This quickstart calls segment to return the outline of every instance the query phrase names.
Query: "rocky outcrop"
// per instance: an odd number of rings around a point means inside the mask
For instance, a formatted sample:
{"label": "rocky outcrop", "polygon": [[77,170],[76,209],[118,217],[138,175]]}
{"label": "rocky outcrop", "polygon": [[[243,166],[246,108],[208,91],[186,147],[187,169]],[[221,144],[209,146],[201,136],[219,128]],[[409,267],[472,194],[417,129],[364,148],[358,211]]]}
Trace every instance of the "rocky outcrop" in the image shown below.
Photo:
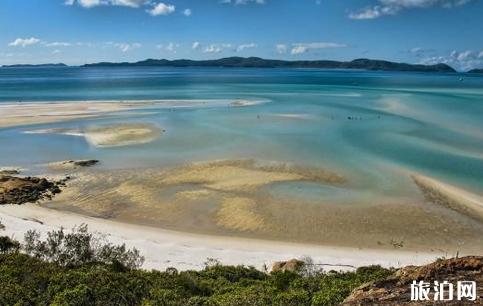
{"label": "rocky outcrop", "polygon": [[303,267],[305,263],[303,261],[296,259],[290,259],[292,260],[284,261],[278,261],[273,263],[272,266],[271,272],[286,272],[284,271],[296,272],[300,271]]}
{"label": "rocky outcrop", "polygon": [[[434,281],[442,282],[446,281],[454,285],[454,297],[453,301],[444,301],[444,305],[483,305],[483,256],[468,256],[468,257],[439,260],[433,263],[423,266],[409,266],[398,270],[392,275],[385,279],[365,284],[354,290],[350,296],[346,299],[342,305],[434,305]],[[458,281],[475,281],[477,286],[476,293],[477,296],[475,301],[471,301],[466,299],[458,302],[456,294]],[[428,301],[411,302],[411,285],[413,281],[419,282],[420,281],[428,282],[431,288]]]}
{"label": "rocky outcrop", "polygon": [[87,159],[89,160],[70,160],[54,162],[47,164],[48,167],[53,170],[63,171],[68,170],[77,170],[81,168],[91,167],[99,163],[99,160],[91,159]]}
{"label": "rocky outcrop", "polygon": [[4,175],[0,177],[0,205],[9,204],[22,204],[30,202],[36,202],[43,199],[51,199],[56,194],[61,192],[60,187],[65,184],[65,180],[55,182],[47,180],[46,178],[30,177],[19,177]]}

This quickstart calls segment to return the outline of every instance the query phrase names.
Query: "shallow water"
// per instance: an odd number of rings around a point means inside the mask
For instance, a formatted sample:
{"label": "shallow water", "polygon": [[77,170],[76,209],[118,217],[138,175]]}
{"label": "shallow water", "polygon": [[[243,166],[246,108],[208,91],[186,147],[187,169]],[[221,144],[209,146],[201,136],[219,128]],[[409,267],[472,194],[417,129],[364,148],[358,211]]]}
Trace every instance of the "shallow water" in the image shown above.
{"label": "shallow water", "polygon": [[[0,103],[31,101],[129,100],[154,99],[241,99],[266,100],[270,102],[246,107],[208,106],[169,109],[163,108],[122,112],[99,118],[0,129],[0,166],[18,166],[36,171],[36,165],[60,160],[93,158],[101,160],[100,166],[107,169],[172,166],[191,161],[246,158],[269,161],[273,160],[320,167],[340,173],[348,179],[350,193],[335,188],[301,183],[280,183],[268,188],[276,196],[291,196],[298,193],[308,198],[343,204],[391,199],[396,202],[419,196],[408,173],[419,172],[478,193],[483,194],[483,77],[465,75],[462,82],[458,74],[333,71],[308,69],[144,68],[73,68],[0,68]],[[120,123],[151,123],[167,131],[161,137],[150,143],[112,148],[93,147],[82,137],[54,134],[24,134],[29,130],[52,128],[83,129],[100,125]]]}

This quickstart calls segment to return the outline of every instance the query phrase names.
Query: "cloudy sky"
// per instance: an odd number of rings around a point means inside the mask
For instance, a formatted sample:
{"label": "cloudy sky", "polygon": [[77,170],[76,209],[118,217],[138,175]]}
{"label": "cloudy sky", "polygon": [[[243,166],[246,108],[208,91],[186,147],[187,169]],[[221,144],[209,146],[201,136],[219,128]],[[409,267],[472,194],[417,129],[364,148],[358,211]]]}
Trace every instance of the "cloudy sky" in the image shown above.
{"label": "cloudy sky", "polygon": [[73,65],[101,61],[134,61],[149,58],[180,58],[203,59],[233,56],[255,56],[283,59],[324,59],[347,60],[363,57],[415,63],[431,63],[444,62],[460,70],[483,66],[483,0],[0,0],[0,64],[62,62]]}

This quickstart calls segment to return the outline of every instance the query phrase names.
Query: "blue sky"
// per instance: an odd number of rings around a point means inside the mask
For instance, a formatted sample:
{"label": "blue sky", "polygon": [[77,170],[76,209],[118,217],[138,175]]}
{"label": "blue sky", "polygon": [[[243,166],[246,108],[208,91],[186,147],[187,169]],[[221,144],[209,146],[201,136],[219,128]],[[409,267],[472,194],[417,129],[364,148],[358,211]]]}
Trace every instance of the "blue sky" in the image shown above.
{"label": "blue sky", "polygon": [[283,59],[324,59],[347,60],[363,57],[418,63],[445,62],[460,70],[483,66],[483,0],[0,0],[0,64],[59,62],[74,64],[102,61],[134,61],[149,58],[180,58],[203,59],[231,56],[254,56]]}

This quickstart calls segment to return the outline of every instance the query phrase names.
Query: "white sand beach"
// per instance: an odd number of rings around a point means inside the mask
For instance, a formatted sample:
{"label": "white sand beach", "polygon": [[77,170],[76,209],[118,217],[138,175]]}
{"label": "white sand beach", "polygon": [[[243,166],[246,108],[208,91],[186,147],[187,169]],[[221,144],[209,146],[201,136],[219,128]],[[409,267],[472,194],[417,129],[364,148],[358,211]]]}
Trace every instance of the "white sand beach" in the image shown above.
{"label": "white sand beach", "polygon": [[269,268],[274,261],[286,260],[306,256],[311,257],[315,263],[327,270],[350,270],[360,266],[378,264],[387,267],[399,267],[407,265],[429,263],[438,257],[455,255],[438,252],[428,253],[412,251],[363,249],[334,247],[239,238],[219,237],[184,233],[142,226],[121,223],[74,214],[40,207],[34,204],[8,205],[0,206],[0,221],[6,228],[0,233],[22,241],[25,232],[30,229],[36,229],[45,236],[45,232],[62,227],[68,229],[81,224],[87,224],[90,230],[104,235],[110,242],[118,244],[123,243],[130,247],[137,247],[146,258],[143,268],[163,270],[168,267],[174,267],[181,270],[194,269],[202,269],[207,258],[218,259],[221,263],[231,265],[250,265],[260,269],[266,264]]}

